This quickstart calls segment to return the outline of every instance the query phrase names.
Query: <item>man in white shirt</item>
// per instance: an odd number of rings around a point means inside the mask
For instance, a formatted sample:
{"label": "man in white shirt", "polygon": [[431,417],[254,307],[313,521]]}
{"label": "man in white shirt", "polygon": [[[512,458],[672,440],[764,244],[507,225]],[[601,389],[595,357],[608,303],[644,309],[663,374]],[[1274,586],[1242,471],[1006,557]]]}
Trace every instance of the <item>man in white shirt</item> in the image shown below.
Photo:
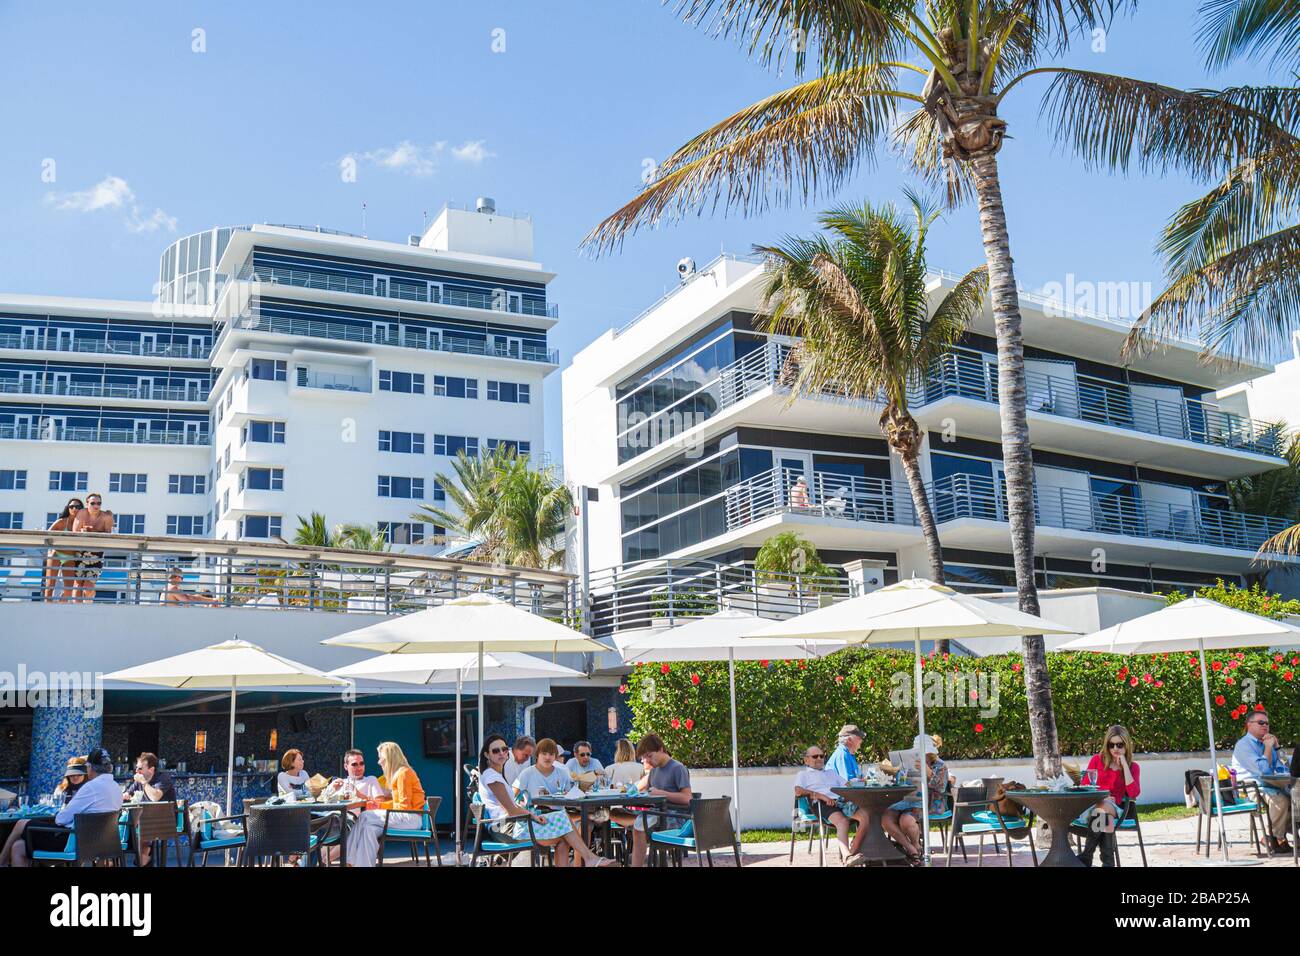
{"label": "man in white shirt", "polygon": [[378,800],[387,798],[389,794],[373,775],[367,775],[364,755],[359,749],[349,749],[344,756],[345,776],[334,789],[336,793],[366,800]]}
{"label": "man in white shirt", "polygon": [[520,735],[515,741],[502,773],[508,786],[513,787],[520,774],[526,768],[531,765],[536,743],[532,736]]}
{"label": "man in white shirt", "polygon": [[[106,749],[96,748],[91,751],[87,760],[87,780],[54,818],[54,825],[28,825],[25,835],[36,849],[62,850],[71,834],[76,815],[83,813],[120,811],[123,804],[122,790],[112,776],[112,758]],[[16,867],[30,867],[26,840],[14,845],[11,851],[12,865]]]}
{"label": "man in white shirt", "polygon": [[593,756],[590,741],[580,740],[574,744],[573,755],[565,765],[571,776],[577,777],[578,775],[592,772],[603,775],[604,768],[601,762]]}
{"label": "man in white shirt", "polygon": [[[847,782],[836,771],[825,769],[826,756],[822,748],[815,745],[806,749],[804,760],[805,766],[795,778],[795,796],[806,797],[810,811],[820,816],[824,826],[827,822],[834,827],[836,838],[841,846],[844,865],[855,866],[863,862],[858,849],[866,834],[867,817],[865,812],[848,803],[833,792],[833,788],[846,786]],[[858,832],[851,846],[849,839],[851,820],[858,820]]]}

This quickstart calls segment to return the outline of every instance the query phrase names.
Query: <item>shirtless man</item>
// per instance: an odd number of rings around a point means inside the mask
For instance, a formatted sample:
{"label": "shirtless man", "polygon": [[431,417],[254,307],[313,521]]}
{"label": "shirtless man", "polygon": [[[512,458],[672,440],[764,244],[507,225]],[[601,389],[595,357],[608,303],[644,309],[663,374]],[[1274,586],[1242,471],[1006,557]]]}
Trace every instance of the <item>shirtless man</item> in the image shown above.
{"label": "shirtless man", "polygon": [[[86,508],[79,511],[73,521],[72,531],[89,533],[111,533],[115,527],[112,513],[102,510],[102,494],[92,493],[86,497]],[[99,551],[82,551],[77,583],[73,593],[73,603],[88,603],[94,600],[96,582],[103,569],[104,553]]]}
{"label": "shirtless man", "polygon": [[169,575],[168,582],[164,597],[164,603],[171,605],[183,605],[190,604],[208,606],[220,605],[220,601],[212,597],[200,594],[190,594],[184,591],[182,584],[183,580],[183,573],[178,569],[172,569]]}

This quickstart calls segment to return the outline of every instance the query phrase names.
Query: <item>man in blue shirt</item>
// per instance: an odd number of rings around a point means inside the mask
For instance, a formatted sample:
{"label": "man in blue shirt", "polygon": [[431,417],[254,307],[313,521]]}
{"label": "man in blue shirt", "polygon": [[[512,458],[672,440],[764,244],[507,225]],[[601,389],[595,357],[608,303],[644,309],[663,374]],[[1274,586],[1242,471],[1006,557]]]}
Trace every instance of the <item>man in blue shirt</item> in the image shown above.
{"label": "man in blue shirt", "polygon": [[[87,761],[87,780],[54,818],[54,826],[39,826],[29,825],[25,834],[34,849],[61,850],[65,847],[77,814],[93,812],[120,811],[123,803],[122,790],[112,776],[112,758],[108,751],[97,747],[89,753]],[[16,844],[11,851],[13,867],[25,867],[30,865],[27,853],[28,842]]]}
{"label": "man in blue shirt", "polygon": [[825,770],[835,772],[847,782],[851,784],[862,776],[855,755],[863,743],[864,734],[856,724],[847,724],[842,726],[837,735],[837,745],[825,766]]}
{"label": "man in blue shirt", "polygon": [[1239,780],[1252,780],[1258,783],[1267,800],[1271,831],[1269,839],[1271,853],[1291,855],[1292,849],[1285,839],[1292,826],[1291,799],[1287,793],[1259,782],[1264,775],[1288,774],[1288,768],[1283,758],[1277,737],[1270,732],[1269,718],[1265,711],[1259,710],[1252,713],[1247,721],[1246,734],[1235,744],[1231,766]]}

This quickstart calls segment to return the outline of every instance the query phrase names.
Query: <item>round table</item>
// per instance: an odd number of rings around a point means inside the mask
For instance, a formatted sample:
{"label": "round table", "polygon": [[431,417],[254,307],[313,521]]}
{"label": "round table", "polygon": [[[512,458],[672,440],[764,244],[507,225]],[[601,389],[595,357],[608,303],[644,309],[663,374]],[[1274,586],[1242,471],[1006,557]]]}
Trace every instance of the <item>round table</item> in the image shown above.
{"label": "round table", "polygon": [[874,862],[893,862],[905,860],[906,856],[888,839],[880,825],[880,817],[888,807],[916,793],[914,786],[850,786],[832,789],[833,793],[854,804],[866,814],[867,822],[861,825],[864,835],[859,851],[866,860]]}
{"label": "round table", "polygon": [[1289,793],[1297,778],[1293,777],[1288,774],[1267,774],[1260,777],[1261,782],[1285,793]]}
{"label": "round table", "polygon": [[1097,787],[1084,790],[1041,791],[1007,791],[1005,796],[1017,804],[1032,811],[1049,826],[1051,833],[1051,846],[1047,855],[1038,865],[1047,867],[1080,867],[1084,866],[1070,847],[1068,838],[1069,826],[1083,812],[1102,801],[1108,792]]}

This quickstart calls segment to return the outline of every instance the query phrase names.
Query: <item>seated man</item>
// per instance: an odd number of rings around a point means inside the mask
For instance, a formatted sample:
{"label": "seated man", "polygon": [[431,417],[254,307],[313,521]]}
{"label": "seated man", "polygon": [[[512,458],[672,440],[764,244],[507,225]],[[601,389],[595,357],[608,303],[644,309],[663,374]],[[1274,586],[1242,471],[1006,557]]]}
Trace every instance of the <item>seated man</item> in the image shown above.
{"label": "seated man", "polygon": [[[123,793],[124,800],[130,802],[174,802],[176,798],[174,785],[170,776],[165,770],[159,769],[157,756],[149,751],[140,754],[136,761],[133,779],[127,785]],[[148,866],[152,847],[137,847],[137,857],[140,866]]]}
{"label": "seated man", "polygon": [[28,856],[28,846],[33,850],[63,851],[72,832],[76,815],[82,813],[120,811],[123,803],[122,793],[112,774],[112,757],[104,748],[95,748],[88,754],[86,781],[54,818],[54,825],[29,823],[25,833],[26,840],[12,847],[12,866],[25,867],[32,865]]}
{"label": "seated man", "polygon": [[502,773],[508,786],[513,787],[521,772],[532,763],[532,757],[537,743],[532,736],[522,735],[515,740]]}
{"label": "seated man", "polygon": [[[353,799],[377,802],[391,797],[391,793],[380,784],[375,776],[366,774],[366,764],[362,751],[355,749],[349,749],[344,756],[345,777],[333,780],[325,789],[325,794],[342,799]],[[354,815],[359,814],[361,808],[357,808],[352,811]]]}
{"label": "seated man", "polygon": [[572,776],[594,772],[600,776],[604,776],[604,768],[602,763],[593,756],[590,741],[580,740],[573,745],[573,756],[566,762],[566,768]]}
{"label": "seated man", "polygon": [[[825,768],[825,752],[815,744],[806,750],[804,760],[805,766],[795,778],[795,796],[807,797],[809,809],[820,816],[823,824],[830,823],[835,829],[836,838],[841,846],[844,866],[855,866],[863,862],[858,850],[866,834],[867,813],[833,793],[833,788],[846,786],[848,782],[836,772]],[[851,846],[849,841],[851,820],[858,820],[858,832]]]}
{"label": "seated man", "polygon": [[[638,790],[653,796],[665,797],[669,808],[688,808],[691,802],[691,790],[688,770],[668,754],[660,737],[648,732],[637,744],[636,756],[647,770],[638,785]],[[659,821],[658,814],[638,813],[633,815],[625,811],[612,811],[611,818],[622,825],[632,827],[633,845],[631,863],[632,867],[644,867],[648,848],[648,831],[657,828]]]}
{"label": "seated man", "polygon": [[218,599],[208,596],[197,594],[189,594],[182,589],[183,573],[178,569],[173,569],[169,574],[167,587],[164,596],[164,603],[171,605],[217,605],[221,603]]}
{"label": "seated man", "polygon": [[[1252,712],[1247,720],[1246,733],[1234,747],[1231,768],[1236,771],[1238,781],[1251,780],[1258,782],[1263,775],[1286,774],[1290,772],[1282,756],[1278,739],[1269,730],[1269,718],[1264,710]],[[1260,789],[1266,797],[1270,822],[1269,851],[1276,854],[1292,854],[1292,849],[1286,838],[1292,824],[1291,802],[1288,794],[1259,782]]]}

